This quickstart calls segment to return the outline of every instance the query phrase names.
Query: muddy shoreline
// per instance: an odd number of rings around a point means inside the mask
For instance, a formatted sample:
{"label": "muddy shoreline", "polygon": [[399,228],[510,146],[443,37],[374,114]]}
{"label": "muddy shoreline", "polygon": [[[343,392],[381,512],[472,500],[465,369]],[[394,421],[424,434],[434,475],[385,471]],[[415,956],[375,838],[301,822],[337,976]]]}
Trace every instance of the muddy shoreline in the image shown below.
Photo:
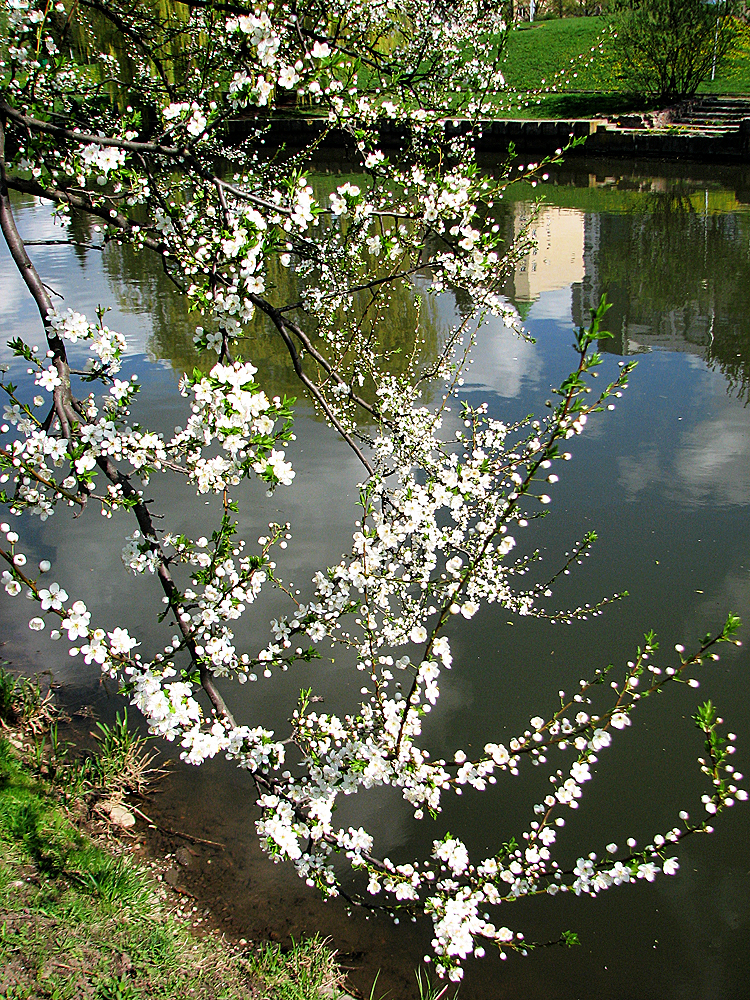
{"label": "muddy shoreline", "polygon": [[[159,744],[159,766],[167,765],[167,772],[144,797],[129,796],[125,804],[136,815],[136,825],[122,835],[132,840],[133,853],[152,867],[158,879],[197,910],[195,925],[218,931],[241,949],[248,943],[271,942],[284,946],[316,933],[328,939],[354,997],[368,998],[377,975],[377,995],[403,1000],[415,995],[414,972],[429,947],[430,927],[426,918],[419,925],[403,924],[396,936],[391,918],[356,910],[350,914],[343,899],[324,901],[316,889],[307,886],[290,865],[273,863],[261,850],[254,825],[257,814],[254,789],[250,777],[225,760],[212,760],[195,769],[177,760],[178,748]],[[91,703],[69,690],[60,690],[58,700],[69,721],[60,725],[60,736],[74,745],[76,754],[92,748],[97,718],[110,718],[118,707],[100,686]]]}

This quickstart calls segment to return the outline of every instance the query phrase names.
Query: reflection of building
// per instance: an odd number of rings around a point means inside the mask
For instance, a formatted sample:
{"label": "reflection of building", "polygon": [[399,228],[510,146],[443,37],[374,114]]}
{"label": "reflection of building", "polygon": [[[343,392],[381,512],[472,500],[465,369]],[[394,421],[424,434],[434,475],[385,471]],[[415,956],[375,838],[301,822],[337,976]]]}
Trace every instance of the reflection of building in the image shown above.
{"label": "reflection of building", "polygon": [[[725,206],[724,191],[707,184],[698,188],[684,180],[604,177],[586,176],[587,184],[577,184],[575,177],[560,184],[560,199],[582,207],[578,210],[544,205],[526,233],[525,226],[533,218],[531,205],[514,204],[512,222],[514,236],[538,242],[516,266],[508,293],[524,317],[542,293],[569,288],[573,324],[586,328],[604,292],[611,306],[603,322],[614,338],[600,340],[598,349],[623,356],[657,349],[694,355],[722,372],[737,392],[750,401],[750,213],[739,211],[733,199]],[[559,296],[551,295],[548,310],[537,310],[538,318],[562,318]]]}
{"label": "reflection of building", "polygon": [[[700,227],[701,221],[686,215],[675,245],[660,253],[657,249],[664,238],[665,221],[655,219],[652,214],[635,215],[594,213],[585,215],[584,272],[583,279],[572,287],[572,316],[576,326],[588,326],[592,310],[599,304],[602,293],[606,291],[611,307],[606,316],[605,326],[613,335],[613,339],[600,342],[600,349],[612,353],[627,355],[658,349],[704,356],[713,338],[715,311],[710,301],[696,293],[698,259],[703,249],[702,233],[693,231]],[[668,277],[666,263],[676,266],[679,259],[689,259],[697,253],[684,275]],[[653,293],[652,286],[666,290],[665,296]]]}
{"label": "reflection of building", "polygon": [[[546,206],[541,208],[537,216],[528,229],[528,235],[536,244],[525,258],[517,264],[514,275],[515,299],[519,302],[533,302],[543,292],[564,288],[584,279],[584,215],[579,210]],[[525,231],[531,217],[529,206],[522,203],[516,203],[514,215],[514,229],[516,237]]]}
{"label": "reflection of building", "polygon": [[688,305],[686,310],[673,310],[660,317],[658,324],[647,324],[628,323],[623,332],[622,351],[617,353],[635,354],[654,349],[693,354],[703,358],[712,341],[715,316],[698,314]]}
{"label": "reflection of building", "polygon": [[[641,184],[635,202],[624,188],[620,200],[612,205],[587,193],[579,199],[589,211],[543,205],[533,222],[531,205],[515,204],[513,214],[514,235],[534,243],[514,270],[512,298],[523,317],[542,293],[569,288],[573,324],[586,328],[604,292],[611,306],[603,323],[614,337],[599,341],[599,350],[624,356],[655,350],[691,354],[720,369],[740,394],[750,395],[750,213],[718,211],[710,207],[708,187],[697,200],[691,187],[651,182],[645,192]],[[566,191],[566,202],[574,200]],[[554,312],[559,304],[550,302]]]}
{"label": "reflection of building", "polygon": [[603,290],[599,278],[598,258],[601,235],[601,215],[597,213],[586,213],[583,217],[584,236],[583,243],[583,278],[571,286],[571,302],[573,322],[579,327],[588,324],[592,304],[598,304]]}

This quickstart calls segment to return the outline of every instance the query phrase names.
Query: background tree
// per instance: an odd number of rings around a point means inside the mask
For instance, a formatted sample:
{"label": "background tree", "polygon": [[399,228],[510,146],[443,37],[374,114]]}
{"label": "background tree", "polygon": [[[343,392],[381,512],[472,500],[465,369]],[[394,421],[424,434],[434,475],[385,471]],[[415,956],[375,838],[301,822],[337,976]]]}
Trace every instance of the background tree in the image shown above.
{"label": "background tree", "polygon": [[702,82],[709,78],[734,50],[739,35],[732,0],[717,0],[711,3],[699,0],[636,0],[618,17],[616,46],[622,62],[627,86],[633,90],[667,103],[694,95]]}

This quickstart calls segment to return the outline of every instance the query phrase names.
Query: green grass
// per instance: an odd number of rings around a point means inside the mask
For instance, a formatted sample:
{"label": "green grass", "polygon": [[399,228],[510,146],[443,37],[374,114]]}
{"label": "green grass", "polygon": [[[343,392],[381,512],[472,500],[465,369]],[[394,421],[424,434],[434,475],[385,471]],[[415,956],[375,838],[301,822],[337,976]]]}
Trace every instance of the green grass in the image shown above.
{"label": "green grass", "polygon": [[285,952],[279,945],[265,946],[246,956],[233,951],[215,934],[196,939],[185,925],[173,917],[162,890],[145,869],[99,845],[82,831],[74,813],[59,802],[54,788],[37,777],[20,762],[13,747],[0,738],[0,1000],[184,1000],[185,996],[195,1000],[321,1000],[328,985],[334,998],[341,977],[329,950],[316,938],[295,945]]}
{"label": "green grass", "polygon": [[606,50],[606,42],[609,36],[608,23],[606,17],[577,17],[545,21],[522,27],[511,32],[508,38],[504,74],[508,88],[521,91],[555,86],[568,92],[612,89],[603,70],[600,48]]}
{"label": "green grass", "polygon": [[609,117],[630,112],[638,112],[650,109],[649,102],[637,95],[616,92],[584,93],[531,94],[524,93],[510,95],[504,100],[497,102],[497,118],[524,119],[565,120],[599,118]]}
{"label": "green grass", "polygon": [[[278,944],[268,943],[261,946],[249,960],[249,969],[264,982],[268,994],[276,1000],[307,1000],[320,995],[320,990],[328,987],[335,988],[340,976],[332,966],[329,951],[319,939],[313,939],[301,947],[297,946],[286,952]],[[337,995],[334,989],[333,996]]]}
{"label": "green grass", "polygon": [[728,61],[714,81],[707,81],[701,86],[699,93],[712,93],[746,95],[750,94],[750,28],[746,25],[742,27],[740,43],[736,52]]}
{"label": "green grass", "polygon": [[45,728],[51,717],[51,708],[52,700],[49,691],[45,692],[39,677],[31,678],[13,676],[0,662],[0,722],[12,727],[17,726],[34,726],[38,723],[40,729]]}
{"label": "green grass", "polygon": [[[608,17],[572,17],[524,25],[511,32],[508,39],[504,72],[509,94],[498,106],[498,113],[509,117],[532,118],[584,118],[613,115],[634,110],[646,110],[647,101],[629,93],[611,43]],[[743,28],[738,51],[720,71],[715,80],[703,83],[699,93],[750,95],[750,29]]]}

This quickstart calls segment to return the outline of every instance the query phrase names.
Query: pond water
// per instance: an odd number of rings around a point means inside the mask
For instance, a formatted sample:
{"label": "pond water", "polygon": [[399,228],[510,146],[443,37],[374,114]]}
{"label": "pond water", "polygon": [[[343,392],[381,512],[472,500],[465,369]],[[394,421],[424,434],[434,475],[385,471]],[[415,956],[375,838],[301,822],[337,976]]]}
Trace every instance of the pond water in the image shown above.
{"label": "pond water", "polygon": [[[571,328],[585,322],[603,292],[612,303],[602,377],[613,377],[623,356],[639,355],[629,389],[615,411],[592,421],[554,493],[550,514],[534,534],[550,567],[587,530],[599,535],[592,557],[555,594],[562,606],[575,606],[626,589],[630,596],[590,621],[563,627],[490,609],[451,639],[463,669],[445,677],[441,701],[429,720],[436,754],[514,734],[597,667],[625,663],[647,629],[655,629],[668,650],[718,628],[729,610],[750,619],[750,170],[590,162],[580,159],[552,173],[535,227],[537,249],[518,265],[506,288],[537,344],[526,343],[491,325],[482,329],[465,392],[505,420],[538,411],[572,365]],[[719,818],[716,835],[686,841],[678,877],[612,889],[595,899],[559,897],[517,902],[503,920],[537,941],[555,940],[563,928],[579,931],[581,948],[543,948],[530,957],[469,962],[461,996],[469,1000],[489,998],[706,998],[747,997],[750,978],[750,808],[740,804]],[[288,868],[270,864],[255,843],[251,784],[224,761],[214,761],[197,770],[178,765],[156,810],[166,825],[226,844],[226,850],[195,853],[196,891],[237,935],[329,933],[365,996],[380,968],[376,996],[414,996],[413,970],[429,943],[429,926],[347,915],[338,902],[323,904]],[[561,845],[567,861],[633,835],[641,844],[675,824],[679,808],[700,814],[699,735],[689,720],[698,702],[710,696],[738,735],[737,768],[750,769],[750,693],[747,652],[724,646],[721,661],[705,672],[701,692],[682,686],[646,703],[601,762],[576,814],[570,812]],[[185,418],[175,386],[180,373],[194,364],[192,317],[153,262],[120,248],[87,249],[99,236],[84,219],[56,227],[47,208],[29,200],[17,202],[19,227],[45,280],[72,308],[92,314],[99,302],[114,306],[106,322],[129,339],[124,375],[139,374],[146,422],[165,431]],[[271,516],[291,520],[294,536],[280,569],[300,587],[349,546],[360,468],[308,409],[299,407],[296,428],[294,485],[267,500],[262,490],[248,487],[239,527],[256,538]],[[73,521],[58,515],[34,527],[27,553],[52,561],[54,579],[101,612],[99,622],[109,629],[126,617],[147,650],[159,633],[155,620],[156,586],[132,587],[120,563],[121,539],[133,529],[124,519],[118,532],[92,512]],[[486,852],[525,829],[542,786],[534,775],[499,783],[493,794],[450,799],[437,825],[419,824],[385,791],[342,809],[342,821],[368,824],[377,831],[376,848],[398,862],[446,829],[464,832],[471,850]],[[97,673],[26,627],[28,606],[2,603],[4,658],[23,670],[53,669],[69,704],[91,703],[105,716],[120,703],[100,685]],[[293,692],[310,683],[331,701],[353,683],[337,664],[322,662],[231,694],[240,719],[282,727]],[[0,254],[0,314],[6,335],[40,339],[33,307],[4,249]],[[274,391],[297,392],[290,366],[270,332],[257,327],[245,349]],[[174,532],[198,523],[207,509],[177,485],[153,481],[154,509],[168,511]],[[461,312],[462,303],[445,294],[425,318],[426,351]],[[501,217],[510,236],[520,228],[539,189],[514,192]],[[248,635],[278,611],[273,598],[247,620]],[[22,382],[26,371],[2,346],[0,356]]]}

